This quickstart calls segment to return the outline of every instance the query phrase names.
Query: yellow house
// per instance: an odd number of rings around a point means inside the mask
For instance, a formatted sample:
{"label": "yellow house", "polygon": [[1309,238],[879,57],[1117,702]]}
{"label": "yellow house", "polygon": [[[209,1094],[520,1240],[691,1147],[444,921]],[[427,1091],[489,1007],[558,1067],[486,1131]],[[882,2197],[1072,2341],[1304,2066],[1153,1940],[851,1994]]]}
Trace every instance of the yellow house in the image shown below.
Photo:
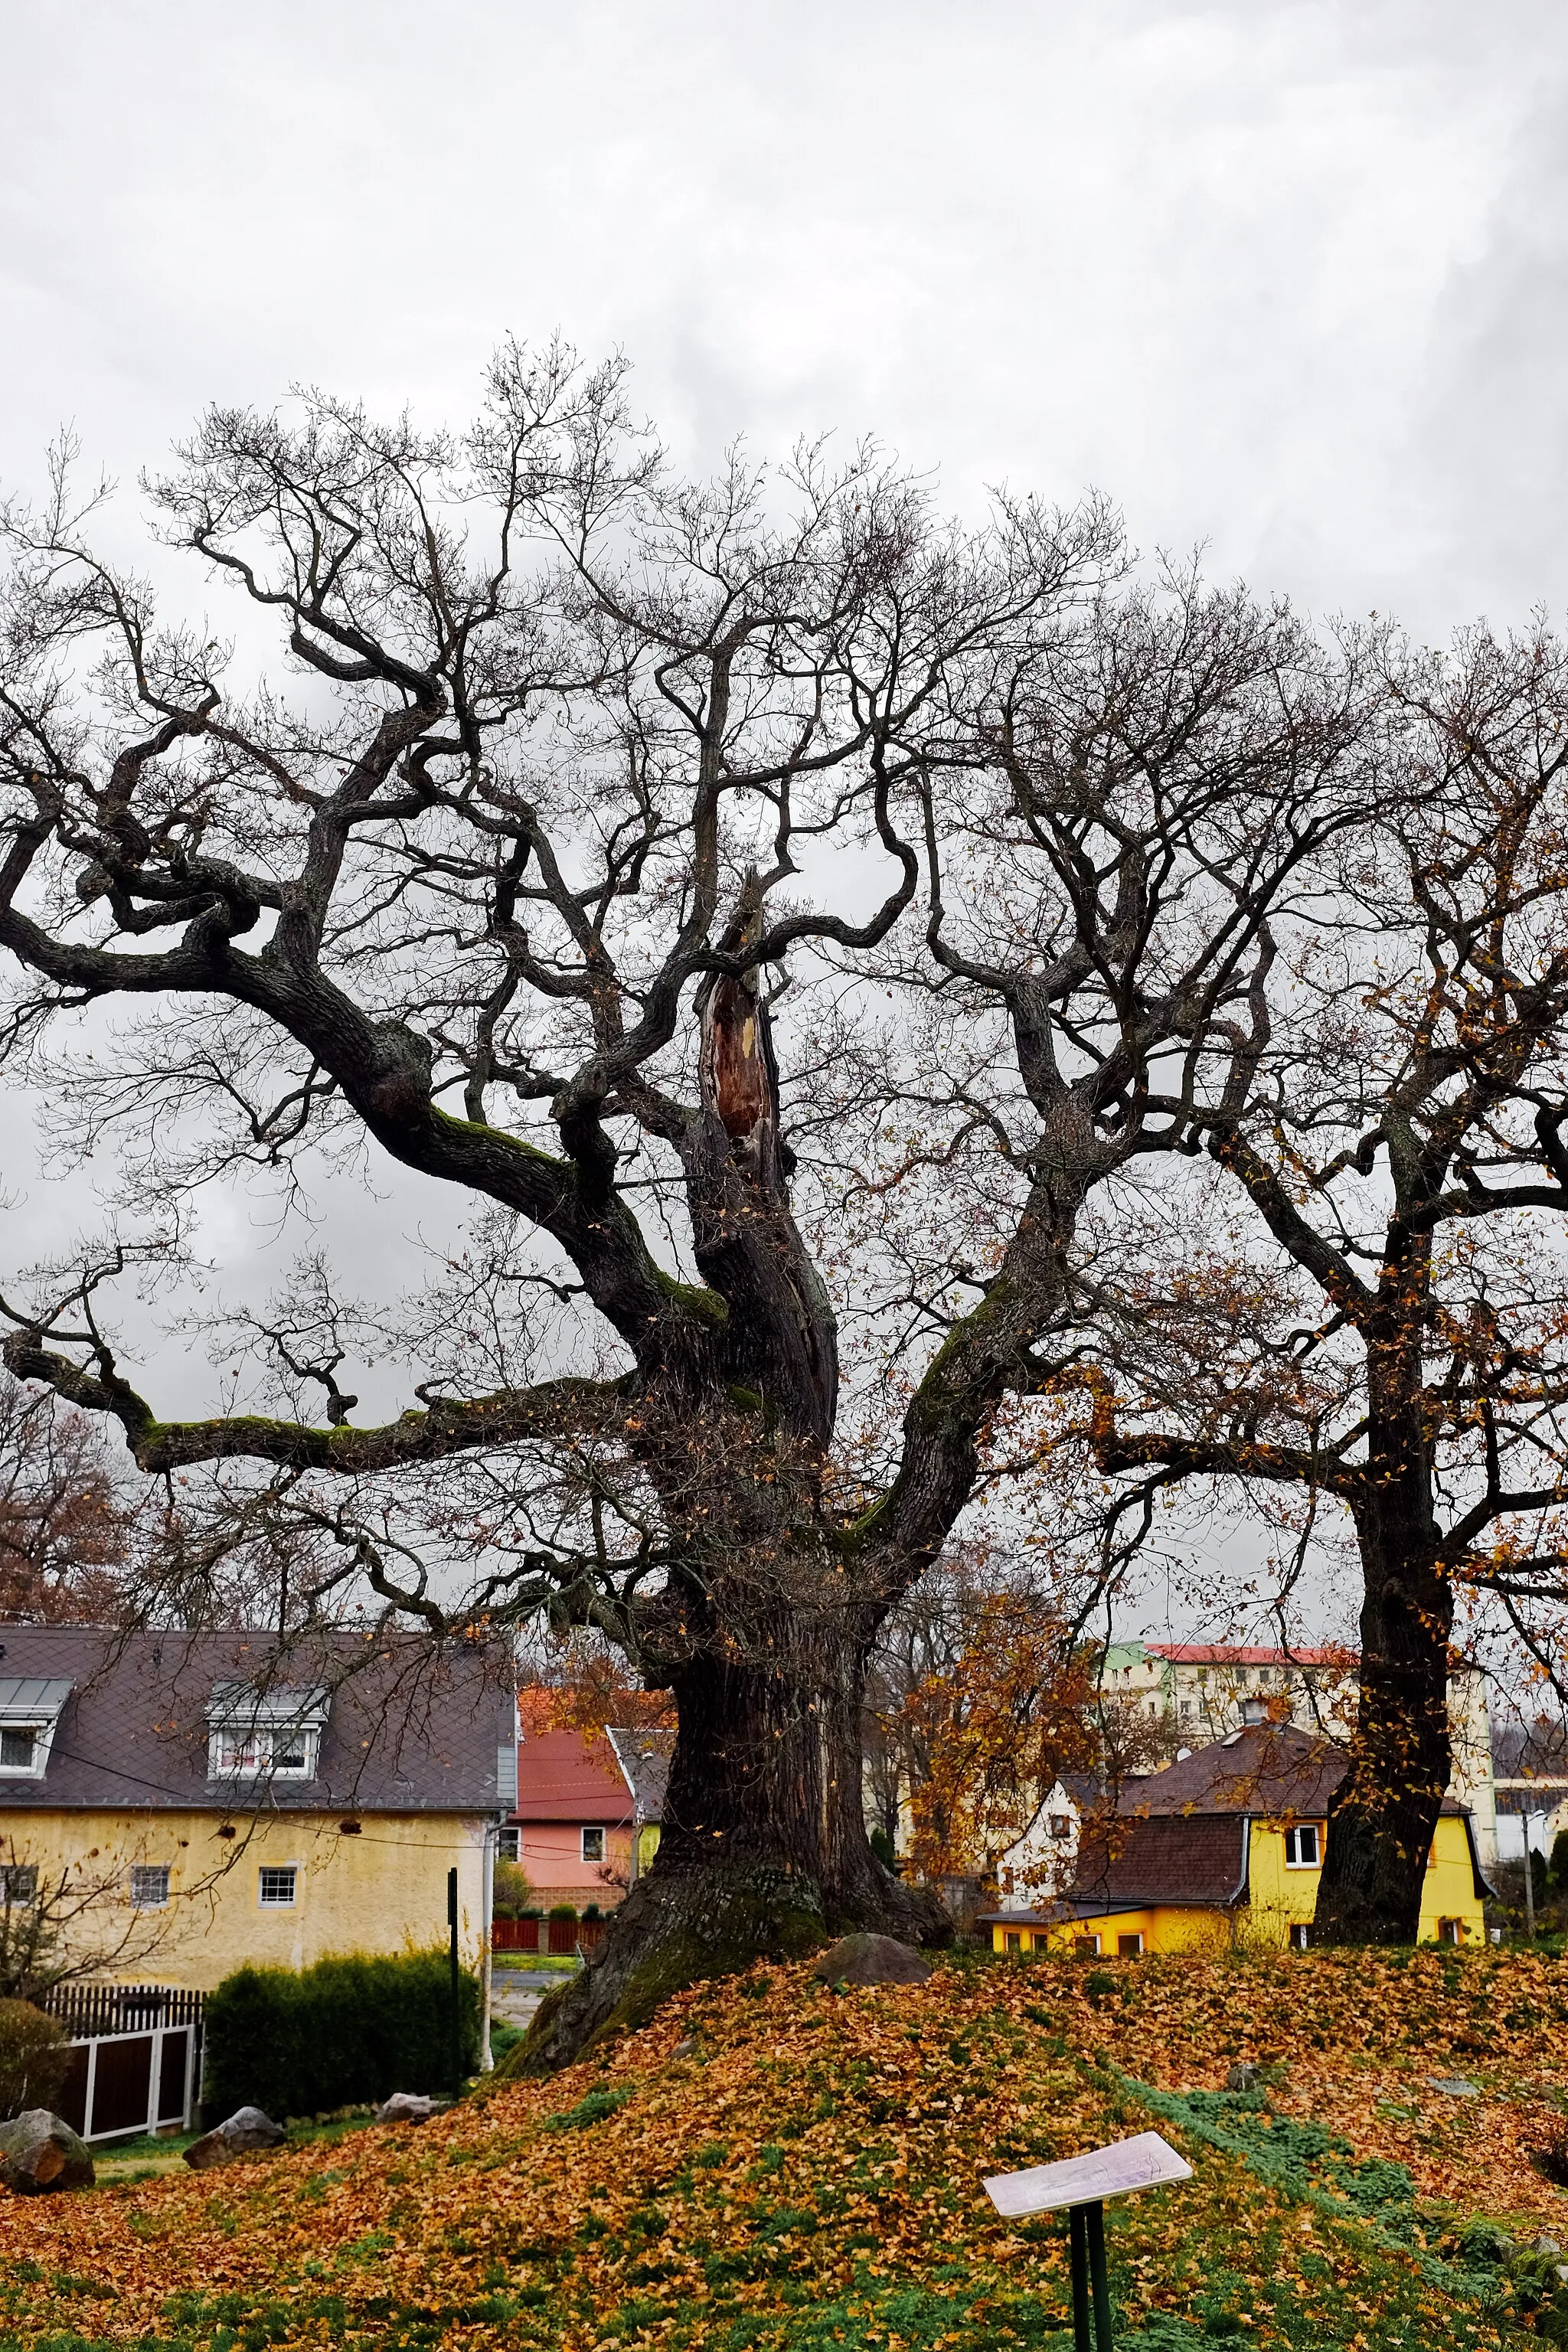
{"label": "yellow house", "polygon": [[[1326,1843],[1330,1800],[1348,1764],[1344,1748],[1286,1724],[1262,1718],[1260,1708],[1242,1728],[1129,1788],[1116,1813],[1086,1822],[1074,1882],[1060,1900],[1040,1908],[986,1914],[997,1952],[1054,1949],[1126,1957],[1150,1952],[1207,1951],[1241,1942],[1305,1948],[1310,1935]],[[1484,1940],[1484,1895],[1469,1815],[1449,1800],[1436,1822],[1424,1882],[1418,1938],[1461,1944]]]}
{"label": "yellow house", "polygon": [[0,1625],[0,1903],[36,1907],[99,1979],[207,1990],[246,1961],[300,1968],[331,1953],[395,1953],[447,1941],[448,1871],[457,1868],[460,1947],[469,1967],[486,1962],[496,1832],[516,1798],[516,1710],[510,1657],[476,1645],[437,1646],[420,1636],[351,1631],[288,1643],[267,1633],[140,1632]]}

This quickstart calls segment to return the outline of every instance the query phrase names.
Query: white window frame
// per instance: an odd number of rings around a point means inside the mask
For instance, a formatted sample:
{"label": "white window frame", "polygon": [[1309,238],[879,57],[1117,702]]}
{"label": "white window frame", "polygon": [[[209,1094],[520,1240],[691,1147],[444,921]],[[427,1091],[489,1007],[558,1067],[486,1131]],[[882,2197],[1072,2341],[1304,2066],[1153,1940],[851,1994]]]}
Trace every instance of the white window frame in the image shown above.
{"label": "white window frame", "polygon": [[[130,1900],[132,1907],[142,1910],[168,1908],[170,1898],[170,1865],[132,1864],[130,1874]],[[149,1881],[157,1886],[157,1892],[150,1892]]]}
{"label": "white window frame", "polygon": [[[1143,1957],[1145,1949],[1145,1938],[1142,1931],[1133,1931],[1125,1935],[1118,1932],[1118,1958]],[[1136,1943],[1136,1951],[1131,1953],[1125,1952],[1121,1948],[1124,1943]]]}
{"label": "white window frame", "polygon": [[[233,1722],[214,1724],[209,1730],[208,1778],[215,1780],[271,1780],[309,1781],[316,1777],[320,1734],[314,1727],[294,1727]],[[279,1748],[299,1755],[300,1761],[279,1760]]]}
{"label": "white window frame", "polygon": [[41,1779],[48,1745],[44,1726],[35,1722],[0,1722],[0,1746],[7,1736],[21,1735],[32,1741],[28,1759],[26,1764],[0,1758],[0,1773],[8,1778]]}
{"label": "white window frame", "polygon": [[[1082,1934],[1073,1937],[1074,1956],[1087,1958],[1101,1956],[1101,1936],[1098,1931],[1091,1935]],[[1087,1951],[1082,1949],[1084,1946],[1089,1947]]]}
{"label": "white window frame", "polygon": [[[1315,1822],[1304,1822],[1289,1825],[1284,1832],[1285,1866],[1289,1869],[1321,1869],[1323,1862],[1323,1840],[1320,1824]],[[1310,1858],[1302,1857],[1300,1851],[1300,1840],[1305,1833],[1310,1833],[1314,1852]]]}
{"label": "white window frame", "polygon": [[[606,1857],[606,1832],[603,1825],[583,1825],[580,1830],[580,1858],[583,1864],[603,1866]],[[597,1853],[589,1853],[589,1839],[597,1841]]]}
{"label": "white window frame", "polygon": [[[0,1864],[0,1908],[30,1908],[37,1900],[38,1868],[36,1864]],[[13,1886],[18,1886],[21,1891],[14,1893]]]}
{"label": "white window frame", "polygon": [[[276,1864],[258,1865],[258,1907],[273,1910],[297,1907],[300,1870],[297,1863]],[[268,1896],[263,1890],[268,1875],[281,1875],[286,1874],[289,1880],[289,1893],[286,1900]]]}

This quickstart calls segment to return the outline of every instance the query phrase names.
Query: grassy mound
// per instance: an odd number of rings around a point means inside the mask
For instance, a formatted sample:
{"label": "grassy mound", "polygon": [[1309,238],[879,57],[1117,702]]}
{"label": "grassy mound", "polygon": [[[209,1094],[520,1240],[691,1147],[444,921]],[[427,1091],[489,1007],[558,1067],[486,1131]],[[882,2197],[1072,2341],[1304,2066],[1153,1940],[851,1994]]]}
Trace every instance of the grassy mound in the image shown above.
{"label": "grassy mound", "polygon": [[[1340,2352],[1568,2345],[1568,2309],[1551,2254],[1530,2251],[1542,2230],[1568,2242],[1568,2194],[1540,2168],[1568,2109],[1568,1967],[1528,1955],[1322,1955],[1200,1964],[949,1961],[927,1987],[829,1991],[800,1967],[772,1966],[677,1996],[647,2026],[551,2081],[509,2083],[424,2127],[378,2127],[258,2156],[207,2176],[113,2184],[76,2199],[0,2200],[0,2345],[31,2352],[169,2343],[186,2352],[261,2352],[261,2347],[686,2347],[974,2352],[1068,2345],[1065,2231],[1056,2219],[1009,2229],[991,2212],[981,2178],[1154,2126],[1184,2149],[1195,2179],[1110,2209],[1109,2236],[1120,2345],[1142,2352],[1244,2343]],[[1239,2057],[1265,2070],[1256,2089],[1227,2094],[1225,2072]]]}

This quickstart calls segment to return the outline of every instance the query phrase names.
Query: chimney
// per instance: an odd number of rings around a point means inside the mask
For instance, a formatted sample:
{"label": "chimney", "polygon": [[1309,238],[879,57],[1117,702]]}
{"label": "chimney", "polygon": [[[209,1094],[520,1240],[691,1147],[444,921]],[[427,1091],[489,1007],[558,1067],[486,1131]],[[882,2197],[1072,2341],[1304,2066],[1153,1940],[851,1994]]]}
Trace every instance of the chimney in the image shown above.
{"label": "chimney", "polygon": [[1242,1710],[1244,1727],[1259,1727],[1268,1723],[1270,1717],[1267,1701],[1258,1696],[1248,1696],[1243,1700]]}

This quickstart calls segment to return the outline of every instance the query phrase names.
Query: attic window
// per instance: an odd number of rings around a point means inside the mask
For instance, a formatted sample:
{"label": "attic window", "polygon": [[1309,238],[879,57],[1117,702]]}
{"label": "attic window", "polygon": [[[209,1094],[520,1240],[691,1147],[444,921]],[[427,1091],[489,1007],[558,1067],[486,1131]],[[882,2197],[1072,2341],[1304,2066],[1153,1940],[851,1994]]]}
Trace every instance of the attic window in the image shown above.
{"label": "attic window", "polygon": [[328,1695],[321,1691],[282,1691],[262,1694],[245,1686],[221,1685],[213,1692],[208,1713],[209,1737],[208,1779],[250,1780],[310,1780],[316,1776],[320,1740],[328,1711]]}
{"label": "attic window", "polygon": [[1069,1839],[1071,1832],[1071,1823],[1069,1816],[1063,1814],[1053,1814],[1049,1816],[1049,1834],[1052,1839],[1059,1841]]}
{"label": "attic window", "polygon": [[41,1779],[46,1775],[53,1738],[61,1712],[73,1689],[69,1680],[0,1675],[0,1776]]}
{"label": "attic window", "polygon": [[1285,1856],[1287,1868],[1318,1868],[1321,1862],[1321,1842],[1319,1824],[1308,1822],[1291,1826],[1285,1831]]}

